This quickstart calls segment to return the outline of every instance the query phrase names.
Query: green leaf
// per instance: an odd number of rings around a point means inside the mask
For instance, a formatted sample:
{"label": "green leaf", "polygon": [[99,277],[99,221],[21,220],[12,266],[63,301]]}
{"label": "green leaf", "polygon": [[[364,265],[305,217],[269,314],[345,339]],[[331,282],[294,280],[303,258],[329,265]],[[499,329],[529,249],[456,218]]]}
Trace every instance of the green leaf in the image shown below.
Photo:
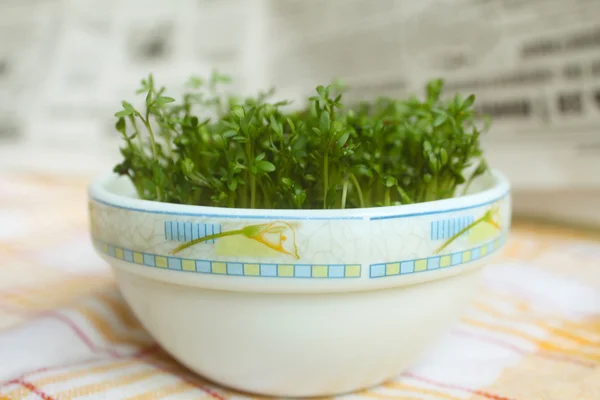
{"label": "green leaf", "polygon": [[213,70],[211,78],[211,82],[214,84],[219,83],[231,83],[232,80],[230,76],[223,74],[219,73],[217,70]]}
{"label": "green leaf", "polygon": [[350,136],[350,132],[346,132],[339,136],[339,137],[336,142],[336,147],[339,149],[343,148],[346,144],[347,143]]}
{"label": "green leaf", "polygon": [[233,114],[239,118],[237,119],[243,119],[245,116],[245,111],[243,107],[241,106],[234,106],[231,111],[232,111]]}
{"label": "green leaf", "polygon": [[161,96],[156,99],[157,104],[158,103],[163,104],[175,102],[175,99],[170,97],[162,96]]}
{"label": "green leaf", "polygon": [[276,168],[275,167],[273,163],[266,161],[262,160],[257,162],[254,164],[256,166],[257,170],[264,172],[270,172],[275,171]]}
{"label": "green leaf", "polygon": [[273,115],[271,115],[270,120],[270,126],[273,130],[278,136],[282,136],[283,134],[283,128],[280,122],[276,121]]}
{"label": "green leaf", "polygon": [[431,172],[435,173],[436,175],[440,168],[439,162],[433,153],[430,153],[429,155],[428,162],[428,166]]}
{"label": "green leaf", "polygon": [[446,122],[447,118],[446,114],[440,114],[436,116],[433,122],[434,127],[438,127],[442,125]]}
{"label": "green leaf", "polygon": [[290,128],[292,132],[295,132],[295,126],[292,120],[289,117],[287,118],[286,119]]}
{"label": "green leaf", "polygon": [[182,170],[185,175],[189,177],[190,176],[193,174],[194,168],[194,164],[192,160],[188,158],[186,158],[182,161],[181,166]]}
{"label": "green leaf", "polygon": [[124,134],[126,134],[126,123],[124,117],[123,119],[124,115],[123,117],[119,117],[115,125],[116,130]]}
{"label": "green leaf", "polygon": [[344,125],[341,121],[335,120],[332,125],[333,127],[333,131],[336,132],[340,132],[344,129]]}
{"label": "green leaf", "polygon": [[426,139],[423,143],[423,148],[424,154],[428,154],[432,150],[432,146],[430,142],[427,140]]}
{"label": "green leaf", "polygon": [[126,117],[133,114],[134,112],[133,110],[129,110],[125,109],[126,110],[122,110],[114,114],[115,117],[121,118]]}
{"label": "green leaf", "polygon": [[325,97],[325,87],[321,85],[318,85],[316,89],[317,93],[322,97]]}
{"label": "green leaf", "polygon": [[385,178],[384,183],[386,187],[390,188],[395,186],[398,184],[397,179],[391,176],[389,176]]}
{"label": "green leaf", "polygon": [[461,108],[463,110],[468,108],[472,106],[475,101],[475,96],[476,95],[472,94],[466,98],[463,102]]}
{"label": "green leaf", "polygon": [[156,196],[156,186],[154,182],[148,178],[143,178],[142,182],[142,186],[145,191],[146,191],[148,196],[153,200]]}
{"label": "green leaf", "polygon": [[224,132],[223,132],[222,136],[227,139],[232,138],[237,135],[237,132],[233,130],[228,130]]}
{"label": "green leaf", "polygon": [[259,154],[255,157],[255,161],[259,161],[264,159],[266,154],[263,152]]}
{"label": "green leaf", "polygon": [[442,166],[447,164],[448,162],[448,154],[445,148],[441,148],[440,151],[440,159]]}
{"label": "green leaf", "polygon": [[196,76],[192,76],[188,81],[186,84],[186,86],[196,89],[197,89],[204,85],[204,80],[201,78]]}
{"label": "green leaf", "polygon": [[125,110],[129,110],[133,112],[135,111],[134,107],[129,103],[125,101],[122,101],[122,105]]}
{"label": "green leaf", "polygon": [[434,103],[438,101],[444,85],[444,81],[440,79],[436,79],[429,82],[428,83],[426,88],[427,92],[427,98],[429,102]]}

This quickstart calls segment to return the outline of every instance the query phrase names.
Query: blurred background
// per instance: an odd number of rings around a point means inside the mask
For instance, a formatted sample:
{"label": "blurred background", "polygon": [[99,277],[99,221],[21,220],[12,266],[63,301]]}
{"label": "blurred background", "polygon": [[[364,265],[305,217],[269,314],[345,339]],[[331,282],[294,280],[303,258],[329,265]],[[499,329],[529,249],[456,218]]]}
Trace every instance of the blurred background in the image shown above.
{"label": "blurred background", "polygon": [[352,98],[421,93],[425,81],[435,77],[445,78],[448,91],[477,94],[476,106],[493,117],[494,124],[483,140],[489,162],[507,173],[514,185],[516,215],[600,227],[600,22],[600,0],[115,0],[0,0],[0,167],[3,171],[28,170],[91,176],[108,171],[118,159],[119,137],[114,130],[114,115],[123,99],[132,99],[141,78],[150,72],[174,95],[190,75],[208,75],[214,67],[234,78],[232,90],[247,94],[274,86],[279,96],[294,99],[340,77],[350,85]]}

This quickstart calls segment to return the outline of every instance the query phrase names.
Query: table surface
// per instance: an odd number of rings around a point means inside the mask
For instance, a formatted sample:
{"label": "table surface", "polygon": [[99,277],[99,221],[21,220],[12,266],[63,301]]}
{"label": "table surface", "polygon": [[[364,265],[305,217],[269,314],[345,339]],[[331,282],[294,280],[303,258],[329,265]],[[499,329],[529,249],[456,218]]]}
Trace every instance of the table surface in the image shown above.
{"label": "table surface", "polygon": [[[245,395],[221,388],[194,375],[169,357],[143,329],[122,300],[108,267],[94,252],[88,236],[86,187],[88,177],[27,171],[0,173],[0,361],[0,399],[77,399],[241,398]],[[515,399],[531,400],[600,399],[600,239],[596,235],[563,228],[516,222],[506,248],[495,263],[485,268],[480,293],[456,327],[403,375],[381,386],[346,397],[410,399]]]}

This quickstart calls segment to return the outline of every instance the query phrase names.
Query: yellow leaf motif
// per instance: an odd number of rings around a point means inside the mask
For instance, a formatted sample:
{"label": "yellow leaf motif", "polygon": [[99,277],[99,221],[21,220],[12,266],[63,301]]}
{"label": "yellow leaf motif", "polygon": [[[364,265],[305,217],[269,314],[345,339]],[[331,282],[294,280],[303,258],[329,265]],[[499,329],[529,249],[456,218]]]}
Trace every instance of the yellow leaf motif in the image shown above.
{"label": "yellow leaf motif", "polygon": [[462,235],[474,227],[481,223],[487,223],[499,230],[501,229],[499,221],[499,214],[500,208],[496,205],[485,212],[483,216],[471,223],[451,237],[445,242],[437,249],[435,250],[434,254],[438,254],[455,240]]}
{"label": "yellow leaf motif", "polygon": [[277,221],[269,224],[255,225],[246,227],[242,229],[244,236],[257,241],[279,252],[287,254],[299,260],[299,258],[294,229],[287,222]]}
{"label": "yellow leaf motif", "polygon": [[214,239],[228,236],[241,235],[258,242],[274,250],[291,256],[296,259],[300,259],[296,242],[296,237],[295,232],[292,226],[286,222],[280,221],[276,221],[268,224],[251,225],[237,230],[226,231],[219,233],[202,237],[183,244],[172,250],[171,254],[177,253],[184,249],[199,243]]}

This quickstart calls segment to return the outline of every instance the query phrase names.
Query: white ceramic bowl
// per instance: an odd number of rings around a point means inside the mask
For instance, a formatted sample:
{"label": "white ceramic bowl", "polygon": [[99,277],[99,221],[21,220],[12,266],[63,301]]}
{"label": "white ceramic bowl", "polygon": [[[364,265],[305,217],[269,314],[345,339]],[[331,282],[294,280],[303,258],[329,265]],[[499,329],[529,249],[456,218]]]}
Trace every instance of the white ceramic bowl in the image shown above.
{"label": "white ceramic bowl", "polygon": [[[243,391],[276,396],[318,396],[338,394],[376,385],[402,372],[455,322],[477,286],[477,272],[504,243],[510,228],[511,207],[508,181],[496,171],[472,185],[472,194],[452,199],[402,206],[345,210],[251,210],[178,205],[138,200],[128,180],[111,175],[92,184],[89,190],[92,237],[98,251],[113,267],[120,290],[140,321],[163,347],[186,366],[212,381]],[[172,255],[172,251],[185,242],[201,238],[205,240]],[[228,233],[215,239],[212,234]]]}

